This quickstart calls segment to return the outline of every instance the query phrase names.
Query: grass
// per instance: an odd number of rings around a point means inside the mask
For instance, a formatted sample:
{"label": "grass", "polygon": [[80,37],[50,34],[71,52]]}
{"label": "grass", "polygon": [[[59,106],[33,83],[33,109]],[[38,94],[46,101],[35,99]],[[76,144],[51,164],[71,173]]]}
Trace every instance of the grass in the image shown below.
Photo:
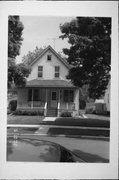
{"label": "grass", "polygon": [[98,136],[109,137],[110,135],[110,134],[109,130],[103,130],[93,129],[95,130],[90,129],[86,128],[88,129],[82,129],[78,128],[80,129],[66,128],[49,128],[48,133],[48,135],[52,136],[53,135],[62,135],[62,134],[66,136],[70,135],[71,137],[71,135],[76,136],[82,135],[89,136]]}
{"label": "grass", "polygon": [[30,125],[28,124],[33,125],[39,125],[44,118],[43,116],[24,116],[12,115],[8,115],[7,121],[8,119],[7,124],[27,124]]}
{"label": "grass", "polygon": [[66,118],[62,117],[64,118],[58,118],[54,121],[42,121],[41,124],[44,125],[53,125],[68,126],[78,126],[93,127],[102,127],[109,128],[110,126],[110,122],[107,120],[101,120],[101,121],[98,119],[91,119],[87,118],[89,119],[79,118],[74,118],[70,117]]}

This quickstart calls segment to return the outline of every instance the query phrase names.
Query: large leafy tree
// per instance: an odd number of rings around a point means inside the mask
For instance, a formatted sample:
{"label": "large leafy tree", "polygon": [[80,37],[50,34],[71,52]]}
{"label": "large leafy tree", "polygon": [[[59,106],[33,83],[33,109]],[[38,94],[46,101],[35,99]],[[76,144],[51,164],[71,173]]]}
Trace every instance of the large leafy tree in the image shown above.
{"label": "large leafy tree", "polygon": [[22,36],[22,32],[24,28],[24,27],[21,21],[20,20],[19,16],[9,16],[8,21],[8,87],[11,87],[12,84],[15,84],[17,86],[21,86],[25,85],[26,80],[26,76],[27,78],[30,72],[30,69],[22,63],[18,64],[16,64],[15,59],[20,53],[20,48],[22,44],[23,39]]}
{"label": "large leafy tree", "polygon": [[63,39],[67,38],[69,43],[71,45],[69,49],[66,48],[62,51],[68,56],[67,60],[72,66],[67,77],[69,80],[70,78],[74,85],[81,87],[86,84],[89,85],[89,96],[93,98],[98,98],[104,94],[108,84],[110,78],[111,62],[111,18],[94,17],[76,17],[78,18],[72,20],[71,22],[67,22],[59,26],[62,33],[63,34],[59,37]]}
{"label": "large leafy tree", "polygon": [[36,46],[35,50],[31,52],[30,50],[26,55],[23,56],[22,61],[24,64],[29,66],[34,60],[34,59],[38,57],[39,55],[43,50],[43,48],[39,48]]}

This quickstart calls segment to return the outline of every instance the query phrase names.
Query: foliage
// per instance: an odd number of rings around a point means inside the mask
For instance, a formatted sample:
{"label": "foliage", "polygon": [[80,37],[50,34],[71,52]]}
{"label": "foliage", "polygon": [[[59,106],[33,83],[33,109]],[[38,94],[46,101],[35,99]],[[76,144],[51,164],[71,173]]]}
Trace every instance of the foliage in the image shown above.
{"label": "foliage", "polygon": [[60,113],[60,117],[72,117],[72,116],[71,112],[65,111],[64,111]]}
{"label": "foliage", "polygon": [[20,48],[22,43],[21,43],[23,40],[22,36],[22,32],[24,28],[24,27],[21,21],[20,20],[19,16],[9,16],[8,19],[8,57],[13,58],[15,58],[18,54],[19,56]]}
{"label": "foliage", "polygon": [[28,77],[30,70],[28,66],[24,66],[24,64],[22,63],[20,64],[16,64],[15,60],[16,56],[20,54],[20,48],[22,44],[21,42],[23,41],[22,34],[22,32],[24,28],[22,22],[20,20],[19,16],[9,16],[8,21],[8,87],[10,88],[11,85],[14,84],[17,86],[24,86],[26,81],[26,77]]}
{"label": "foliage", "polygon": [[95,17],[97,18],[89,17],[77,17],[77,18],[71,21],[72,22],[67,22],[62,25],[60,25],[60,29],[62,33],[63,34],[59,37],[63,39],[68,37],[68,42],[71,44],[70,49],[63,49],[64,54],[68,55],[67,61],[73,66],[70,70],[68,75],[67,78],[72,80],[73,84],[81,88],[84,84],[89,85],[89,96],[94,98],[98,98],[105,93],[105,90],[108,84],[110,78],[110,74],[111,66],[110,68],[111,60],[111,18],[107,18]]}
{"label": "foliage", "polygon": [[33,59],[36,59],[43,50],[43,48],[39,48],[36,46],[35,50],[33,52],[29,51],[28,54],[23,56],[22,61],[24,64],[29,65],[35,60]]}
{"label": "foliage", "polygon": [[10,111],[15,111],[17,107],[17,100],[11,100],[9,104],[10,108]]}
{"label": "foliage", "polygon": [[43,110],[29,110],[31,111],[27,110],[16,110],[14,113],[14,115],[22,115],[33,116],[40,115],[38,116],[43,116],[44,114]]}

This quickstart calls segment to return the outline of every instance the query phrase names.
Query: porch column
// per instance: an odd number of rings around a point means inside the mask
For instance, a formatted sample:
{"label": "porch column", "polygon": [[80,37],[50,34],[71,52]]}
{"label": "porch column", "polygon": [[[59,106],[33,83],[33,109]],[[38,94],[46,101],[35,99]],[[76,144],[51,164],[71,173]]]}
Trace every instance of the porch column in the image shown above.
{"label": "porch column", "polygon": [[60,114],[60,90],[59,88],[59,92],[58,96],[59,94],[58,99],[58,118]]}
{"label": "porch column", "polygon": [[31,107],[33,110],[33,87],[32,90],[32,100]]}
{"label": "porch column", "polygon": [[79,89],[76,89],[74,92],[74,101],[75,105],[76,115],[79,116]]}
{"label": "porch column", "polygon": [[47,88],[46,90],[46,94],[45,92],[46,96],[45,103],[44,112],[44,116],[48,115],[47,114],[47,102],[48,98],[47,93]]}

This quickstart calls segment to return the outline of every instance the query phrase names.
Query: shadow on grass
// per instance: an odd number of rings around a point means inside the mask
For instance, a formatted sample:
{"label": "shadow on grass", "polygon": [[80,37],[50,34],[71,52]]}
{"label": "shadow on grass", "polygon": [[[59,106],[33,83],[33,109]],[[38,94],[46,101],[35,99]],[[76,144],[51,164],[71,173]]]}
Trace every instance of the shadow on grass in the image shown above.
{"label": "shadow on grass", "polygon": [[73,150],[73,152],[74,154],[82,159],[88,163],[109,163],[109,160],[100,156],[95,154],[91,154],[86,152],[84,152],[80,150]]}
{"label": "shadow on grass", "polygon": [[46,133],[51,136],[54,135],[63,135],[67,136],[68,135],[73,135],[71,136],[76,135],[74,136],[79,135],[95,136],[100,136],[109,137],[109,130],[100,130],[96,129],[98,130],[94,129],[95,130],[90,129],[86,128],[88,129],[82,129],[78,128],[80,129],[66,128],[49,128],[48,132]]}

